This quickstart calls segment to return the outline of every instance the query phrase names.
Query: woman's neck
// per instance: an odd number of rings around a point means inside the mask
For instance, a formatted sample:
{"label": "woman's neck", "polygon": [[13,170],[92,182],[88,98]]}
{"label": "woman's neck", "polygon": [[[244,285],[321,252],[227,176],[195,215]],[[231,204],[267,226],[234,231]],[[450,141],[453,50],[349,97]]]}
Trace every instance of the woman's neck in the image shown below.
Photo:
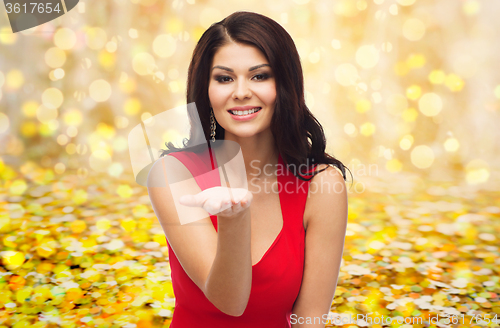
{"label": "woman's neck", "polygon": [[278,152],[272,132],[268,131],[248,138],[239,138],[232,135],[227,137],[226,140],[231,140],[237,142],[241,148],[244,160],[247,177],[249,179],[264,179],[274,175],[278,161]]}

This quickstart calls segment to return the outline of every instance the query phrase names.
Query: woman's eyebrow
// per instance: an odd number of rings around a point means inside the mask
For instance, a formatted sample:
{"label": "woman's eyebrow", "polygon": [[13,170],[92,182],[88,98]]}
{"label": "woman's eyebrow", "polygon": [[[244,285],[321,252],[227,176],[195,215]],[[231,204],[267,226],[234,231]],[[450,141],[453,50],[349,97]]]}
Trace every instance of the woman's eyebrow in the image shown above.
{"label": "woman's eyebrow", "polygon": [[[234,72],[234,70],[230,68],[222,66],[217,65],[213,67],[212,70],[216,68],[222,69],[230,72]],[[253,66],[249,68],[249,71],[252,71],[264,66],[271,66],[268,64],[261,64],[259,65]]]}

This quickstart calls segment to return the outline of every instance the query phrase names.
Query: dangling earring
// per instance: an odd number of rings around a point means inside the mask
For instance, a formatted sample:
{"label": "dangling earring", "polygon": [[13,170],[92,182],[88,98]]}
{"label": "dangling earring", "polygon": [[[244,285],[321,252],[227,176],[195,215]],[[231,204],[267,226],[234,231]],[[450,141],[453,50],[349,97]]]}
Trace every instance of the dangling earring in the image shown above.
{"label": "dangling earring", "polygon": [[215,142],[216,126],[213,110],[211,110],[210,119],[211,127],[211,131],[210,135],[212,139],[212,142]]}

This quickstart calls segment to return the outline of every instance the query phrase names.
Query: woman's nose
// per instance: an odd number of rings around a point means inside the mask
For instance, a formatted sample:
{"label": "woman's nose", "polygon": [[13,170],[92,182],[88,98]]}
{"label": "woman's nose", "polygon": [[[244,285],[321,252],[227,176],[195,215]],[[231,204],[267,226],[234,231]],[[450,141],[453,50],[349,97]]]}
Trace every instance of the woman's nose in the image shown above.
{"label": "woman's nose", "polygon": [[235,89],[233,93],[233,99],[237,98],[240,99],[250,98],[252,94],[251,90],[248,85],[248,82],[244,80],[239,80],[239,81],[235,83]]}

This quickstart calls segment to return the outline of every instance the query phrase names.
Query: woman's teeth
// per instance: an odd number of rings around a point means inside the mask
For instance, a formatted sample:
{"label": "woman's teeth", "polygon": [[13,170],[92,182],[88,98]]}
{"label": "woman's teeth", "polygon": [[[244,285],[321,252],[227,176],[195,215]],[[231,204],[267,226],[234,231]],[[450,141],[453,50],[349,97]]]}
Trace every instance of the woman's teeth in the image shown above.
{"label": "woman's teeth", "polygon": [[260,110],[262,108],[258,107],[250,110],[240,111],[230,111],[231,114],[239,116],[252,114]]}

